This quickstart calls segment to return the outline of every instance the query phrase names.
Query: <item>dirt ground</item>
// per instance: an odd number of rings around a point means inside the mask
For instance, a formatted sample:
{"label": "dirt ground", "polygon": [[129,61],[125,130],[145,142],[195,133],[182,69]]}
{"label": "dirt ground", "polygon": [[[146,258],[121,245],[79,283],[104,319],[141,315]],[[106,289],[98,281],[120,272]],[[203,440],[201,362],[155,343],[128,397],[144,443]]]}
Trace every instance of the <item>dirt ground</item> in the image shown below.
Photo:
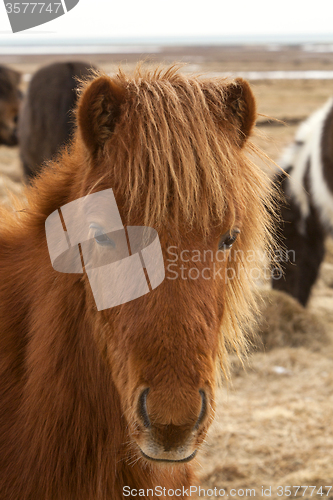
{"label": "dirt ground", "polygon": [[[327,254],[307,311],[298,311],[304,326],[296,348],[291,340],[292,334],[282,335],[299,327],[299,321],[284,314],[285,306],[275,307],[273,295],[267,319],[278,328],[281,342],[269,350],[251,354],[245,371],[234,359],[231,385],[218,389],[216,419],[199,456],[198,471],[205,494],[201,493],[200,498],[222,498],[224,488],[225,497],[267,496],[272,499],[289,496],[306,498],[319,497],[333,498],[333,243],[329,239]],[[293,137],[298,123],[333,95],[333,80],[256,80],[251,83],[257,99],[259,113],[283,120],[285,124],[267,124],[267,117],[259,115],[256,135],[253,140],[276,162],[283,149]],[[179,48],[175,47],[148,58],[165,62],[182,61],[189,64],[185,71],[211,72],[216,71],[333,69],[333,53],[318,54],[291,47],[264,50],[258,47],[246,48]],[[6,188],[19,194],[21,186],[21,171],[18,150],[1,146],[0,151],[0,200],[7,201]],[[50,58],[31,56],[4,57],[0,57],[0,63],[9,64],[29,75],[47,61],[64,59],[57,55]],[[114,71],[118,64],[131,68],[139,56],[130,55],[89,56],[88,60],[108,71]],[[315,343],[311,341],[318,329],[324,333]],[[221,490],[217,497],[209,488]]]}

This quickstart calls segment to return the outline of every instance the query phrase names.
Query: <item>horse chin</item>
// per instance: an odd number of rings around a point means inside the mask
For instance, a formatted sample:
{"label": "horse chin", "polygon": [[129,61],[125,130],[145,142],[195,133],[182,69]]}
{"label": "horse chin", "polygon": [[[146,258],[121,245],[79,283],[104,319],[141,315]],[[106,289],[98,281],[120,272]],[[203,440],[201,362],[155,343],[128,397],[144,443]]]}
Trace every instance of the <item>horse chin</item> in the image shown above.
{"label": "horse chin", "polygon": [[[170,454],[169,452],[165,452],[157,456],[152,456],[146,453],[139,447],[140,452],[144,459],[150,462],[157,463],[163,465],[174,465],[186,463],[191,461],[195,457],[197,453],[196,449],[189,455],[182,457],[182,454],[177,453],[175,454]],[[179,454],[181,458],[178,458]]]}

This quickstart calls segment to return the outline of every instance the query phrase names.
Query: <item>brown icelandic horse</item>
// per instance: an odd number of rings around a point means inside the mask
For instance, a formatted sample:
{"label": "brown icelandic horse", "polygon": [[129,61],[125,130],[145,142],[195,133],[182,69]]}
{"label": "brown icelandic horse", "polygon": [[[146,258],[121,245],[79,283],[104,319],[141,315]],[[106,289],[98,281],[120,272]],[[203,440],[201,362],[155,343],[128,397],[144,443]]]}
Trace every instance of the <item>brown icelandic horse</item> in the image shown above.
{"label": "brown icelandic horse", "polygon": [[[26,190],[24,201],[16,202],[16,210],[0,209],[0,500],[118,500],[138,494],[152,500],[158,487],[167,488],[160,498],[188,498],[182,489],[195,484],[192,460],[203,441],[214,416],[214,394],[219,364],[226,370],[227,351],[232,348],[240,352],[245,344],[242,328],[250,320],[255,302],[248,271],[253,259],[246,259],[246,252],[261,249],[268,243],[270,224],[267,208],[271,198],[269,184],[260,170],[248,159],[249,137],[256,117],[255,101],[248,84],[244,80],[209,79],[183,75],[175,68],[145,71],[138,69],[131,78],[121,72],[113,78],[101,75],[84,85],[77,107],[77,128],[72,142]],[[141,298],[98,312],[86,274],[66,274],[55,271],[50,262],[45,233],[45,220],[55,210],[76,199],[109,188],[113,190],[124,226],[153,226],[158,232],[166,263],[170,245],[180,258],[182,250],[212,251],[214,260],[196,259],[197,279],[166,279],[155,289]],[[229,279],[223,279],[228,266],[237,273]]]}

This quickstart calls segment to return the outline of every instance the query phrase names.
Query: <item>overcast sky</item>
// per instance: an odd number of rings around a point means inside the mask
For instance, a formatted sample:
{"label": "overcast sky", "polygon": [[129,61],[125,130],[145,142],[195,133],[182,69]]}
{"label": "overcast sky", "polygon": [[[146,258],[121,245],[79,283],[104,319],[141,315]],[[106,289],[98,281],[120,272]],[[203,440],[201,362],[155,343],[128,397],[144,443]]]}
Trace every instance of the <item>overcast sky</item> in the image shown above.
{"label": "overcast sky", "polygon": [[124,0],[80,0],[79,4],[67,14],[51,22],[19,34],[12,34],[4,4],[0,1],[0,39],[15,38],[16,41],[40,36],[54,38],[69,36],[90,37],[97,36],[120,37],[189,36],[197,37],[206,36],[285,34],[302,34],[333,33],[333,0],[280,0],[275,2],[266,0]]}

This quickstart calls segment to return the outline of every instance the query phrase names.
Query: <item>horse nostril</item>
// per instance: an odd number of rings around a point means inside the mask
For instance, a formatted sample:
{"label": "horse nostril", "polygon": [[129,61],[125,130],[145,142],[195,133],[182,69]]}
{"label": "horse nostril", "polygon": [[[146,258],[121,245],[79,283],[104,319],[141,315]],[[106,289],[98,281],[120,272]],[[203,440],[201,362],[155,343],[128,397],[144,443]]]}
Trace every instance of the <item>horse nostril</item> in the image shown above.
{"label": "horse nostril", "polygon": [[200,413],[197,421],[195,427],[195,429],[199,429],[198,428],[204,419],[207,412],[207,400],[206,395],[204,390],[200,389],[199,392],[200,395],[202,400],[202,404]]}
{"label": "horse nostril", "polygon": [[144,426],[148,428],[152,426],[151,425],[147,410],[147,403],[146,405],[147,396],[149,392],[149,388],[146,388],[141,394],[139,398],[138,405],[138,411],[140,416],[141,416]]}

